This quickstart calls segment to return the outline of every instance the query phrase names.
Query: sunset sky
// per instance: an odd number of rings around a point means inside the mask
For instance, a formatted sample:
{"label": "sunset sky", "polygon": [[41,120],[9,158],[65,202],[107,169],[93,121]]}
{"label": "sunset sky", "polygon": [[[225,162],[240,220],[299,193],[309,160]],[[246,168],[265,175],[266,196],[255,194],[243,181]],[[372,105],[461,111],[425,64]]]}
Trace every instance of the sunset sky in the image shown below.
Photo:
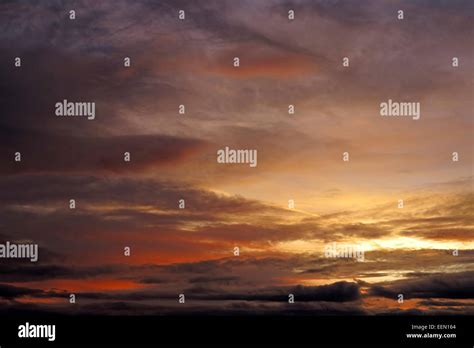
{"label": "sunset sky", "polygon": [[[0,259],[0,313],[171,314],[378,314],[387,313],[474,314],[474,194],[473,190],[474,32],[474,2],[470,1],[210,1],[105,1],[44,1],[0,2],[0,242],[39,243],[39,261]],[[64,100],[96,102],[96,119],[55,116],[55,104]],[[390,100],[421,103],[421,119],[380,116],[380,103]],[[258,150],[258,165],[217,163],[216,152],[226,147]],[[331,244],[364,246],[364,260],[325,257],[324,249]],[[123,162],[124,151],[131,153],[131,162]],[[77,304],[68,303],[71,292],[77,296]],[[186,304],[177,303],[181,292],[186,295]],[[233,67],[233,57],[240,57],[240,68]],[[350,67],[343,67],[342,57],[350,58]],[[288,10],[295,10],[295,20],[288,20]],[[124,57],[131,57],[131,67],[124,67]],[[14,162],[14,152],[21,152],[21,162]],[[76,199],[76,209],[69,209],[69,199]],[[294,115],[287,114],[289,104],[296,106]],[[295,304],[288,304],[289,293],[295,294]],[[185,10],[185,20],[178,19],[178,10]],[[404,10],[404,20],[397,19],[397,10]],[[452,67],[452,57],[459,58],[459,67]],[[21,57],[21,67],[14,67],[15,57]],[[185,199],[185,209],[178,209],[179,199]],[[76,20],[69,19],[69,10],[76,11]],[[185,115],[177,113],[181,103],[186,109]],[[131,247],[131,256],[124,256],[125,246]],[[350,161],[343,161],[343,152],[350,153]],[[397,302],[398,293],[404,295],[404,303]],[[453,152],[459,153],[459,161],[452,161]],[[234,256],[234,247],[240,247],[240,256]]]}

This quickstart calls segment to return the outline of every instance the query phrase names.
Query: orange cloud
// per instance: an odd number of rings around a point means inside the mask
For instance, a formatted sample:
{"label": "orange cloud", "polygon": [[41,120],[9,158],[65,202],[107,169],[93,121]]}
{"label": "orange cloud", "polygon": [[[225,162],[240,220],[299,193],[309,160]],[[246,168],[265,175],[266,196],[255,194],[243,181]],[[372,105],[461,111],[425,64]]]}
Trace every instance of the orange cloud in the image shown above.
{"label": "orange cloud", "polygon": [[[265,48],[264,49],[246,45],[235,50],[226,53],[217,59],[217,64],[209,68],[210,73],[236,78],[256,78],[260,77],[279,78],[288,78],[307,75],[318,71],[318,67],[313,58],[305,54],[284,52]],[[234,67],[234,58],[239,57],[240,67]]]}

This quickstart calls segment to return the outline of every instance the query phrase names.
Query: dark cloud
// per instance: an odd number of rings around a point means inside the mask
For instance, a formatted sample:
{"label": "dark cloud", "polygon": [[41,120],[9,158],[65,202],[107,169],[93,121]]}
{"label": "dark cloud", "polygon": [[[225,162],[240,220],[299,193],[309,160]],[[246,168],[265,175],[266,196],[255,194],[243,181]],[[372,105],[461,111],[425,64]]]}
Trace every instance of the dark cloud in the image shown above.
{"label": "dark cloud", "polygon": [[67,201],[72,197],[86,205],[101,203],[105,204],[120,203],[132,209],[136,205],[151,205],[161,209],[177,211],[179,199],[185,199],[186,207],[181,213],[185,215],[187,211],[207,212],[212,211],[217,214],[220,209],[225,214],[233,214],[256,211],[261,213],[274,211],[282,214],[288,210],[264,204],[255,200],[248,199],[238,196],[221,195],[207,190],[195,188],[190,184],[146,178],[117,177],[111,176],[99,177],[89,176],[35,175],[17,175],[2,178],[0,182],[0,199],[5,205],[46,203],[51,204]]}
{"label": "dark cloud", "polygon": [[39,289],[32,289],[24,287],[20,287],[4,284],[0,284],[0,298],[11,299],[13,299],[26,296],[33,296],[38,295],[43,293],[43,291]]}
{"label": "dark cloud", "polygon": [[[295,302],[313,302],[317,301],[334,302],[348,302],[358,300],[360,297],[359,287],[356,283],[342,282],[338,282],[330,285],[314,286],[299,286],[288,288],[267,288],[256,290],[249,289],[245,291],[239,290],[227,290],[222,288],[206,287],[201,286],[188,288],[183,291],[188,301],[237,301],[288,302],[289,294],[295,295]],[[157,289],[144,289],[146,290],[124,291],[118,291],[110,293],[100,292],[83,292],[77,294],[83,299],[107,300],[124,300],[134,301],[158,299],[165,299],[170,300],[178,298],[178,293]]]}
{"label": "dark cloud", "polygon": [[240,279],[239,277],[231,276],[211,277],[207,276],[204,276],[200,277],[195,277],[190,279],[188,283],[221,283],[230,284],[239,281]]}
{"label": "dark cloud", "polygon": [[403,294],[405,299],[418,298],[439,298],[462,299],[470,299],[474,298],[474,294],[472,290],[474,289],[474,272],[465,272],[446,274],[439,276],[430,277],[419,279],[414,279],[397,281],[385,286],[381,286],[377,285],[370,288],[370,295],[379,296],[390,298],[397,298],[398,294]]}
{"label": "dark cloud", "polygon": [[118,265],[114,266],[81,267],[49,264],[21,264],[17,262],[3,262],[0,266],[0,271],[2,274],[2,281],[7,282],[26,282],[56,279],[84,279],[107,275],[116,274],[127,267]]}
{"label": "dark cloud", "polygon": [[265,289],[241,293],[229,294],[224,293],[220,294],[216,292],[210,295],[202,292],[194,295],[194,291],[199,289],[190,289],[191,295],[201,299],[216,300],[234,300],[257,301],[288,301],[288,294],[294,294],[295,298],[295,302],[298,301],[304,302],[319,301],[340,302],[353,301],[360,298],[359,286],[355,283],[343,282],[338,282],[330,285],[314,286],[299,286],[292,288],[287,288]]}
{"label": "dark cloud", "polygon": [[[92,173],[96,174],[101,172],[116,173],[137,171],[154,168],[167,164],[177,164],[194,152],[198,151],[205,143],[199,140],[174,137],[153,135],[121,136],[105,138],[98,137],[90,138],[85,137],[81,138],[77,137],[55,136],[50,134],[17,132],[11,130],[3,129],[1,133],[3,145],[0,155],[3,159],[0,165],[0,174],[11,174],[53,172]],[[20,152],[22,156],[21,162],[14,162],[15,152]],[[130,162],[124,162],[124,152],[130,152]]]}
{"label": "dark cloud", "polygon": [[158,315],[181,316],[199,315],[200,316],[226,316],[230,315],[243,316],[250,314],[262,316],[271,315],[289,316],[300,315],[304,316],[321,315],[362,315],[370,313],[357,305],[352,303],[318,302],[311,302],[288,304],[282,304],[255,302],[238,302],[222,303],[218,307],[207,304],[204,302],[189,304],[185,306],[171,306],[131,301],[127,302],[123,301],[106,301],[102,302],[96,302],[89,304],[83,304],[77,303],[73,307],[66,305],[58,306],[54,306],[17,303],[10,303],[0,306],[0,315],[15,315],[19,317],[33,317],[46,314],[59,316],[66,315],[132,315],[139,313],[142,315]]}

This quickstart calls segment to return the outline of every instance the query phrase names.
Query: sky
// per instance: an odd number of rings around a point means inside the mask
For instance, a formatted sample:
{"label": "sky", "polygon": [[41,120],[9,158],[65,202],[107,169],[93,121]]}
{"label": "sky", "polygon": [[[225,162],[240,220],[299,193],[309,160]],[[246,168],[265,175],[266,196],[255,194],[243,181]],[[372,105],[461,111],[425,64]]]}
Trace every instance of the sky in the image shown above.
{"label": "sky", "polygon": [[[206,314],[281,315],[474,314],[474,234],[473,153],[474,3],[470,1],[202,1],[44,1],[0,2],[0,243],[38,243],[39,260],[0,259],[0,312],[127,315]],[[96,118],[55,116],[55,104],[64,100],[95,102]],[[388,101],[420,102],[421,118],[380,116],[380,103]],[[226,147],[233,149],[256,149],[259,165],[217,163],[216,152]],[[329,258],[325,252],[330,246],[357,247],[364,251],[363,260],[352,257]],[[21,162],[14,162],[15,152],[21,152]],[[179,303],[178,294],[185,294],[186,303]],[[131,162],[124,161],[124,152],[130,152]],[[288,105],[294,105],[295,114],[288,114]],[[179,10],[185,10],[185,20],[179,19]],[[15,57],[21,57],[21,67],[15,66]],[[130,67],[124,66],[124,57],[130,57]],[[76,209],[70,209],[70,198],[76,201]],[[76,303],[70,304],[70,294],[76,294]],[[397,18],[399,9],[404,11],[403,21]],[[185,114],[178,113],[179,105],[185,105]],[[342,66],[344,56],[349,58],[349,66]],[[452,67],[453,57],[458,58],[459,66]],[[343,161],[343,152],[349,152],[349,161]],[[294,294],[294,303],[288,303],[288,294]],[[234,67],[234,58],[239,57],[240,67]],[[289,21],[289,9],[296,15]]]}

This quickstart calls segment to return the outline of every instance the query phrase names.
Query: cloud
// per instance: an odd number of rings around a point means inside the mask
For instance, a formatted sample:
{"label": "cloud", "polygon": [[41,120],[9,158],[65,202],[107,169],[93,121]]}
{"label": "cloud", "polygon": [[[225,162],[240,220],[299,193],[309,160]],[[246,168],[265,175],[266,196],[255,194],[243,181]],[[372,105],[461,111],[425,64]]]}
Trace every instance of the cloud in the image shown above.
{"label": "cloud", "polygon": [[[263,289],[249,292],[227,293],[221,293],[213,290],[210,294],[205,292],[210,290],[200,288],[190,289],[191,298],[195,297],[200,299],[215,300],[231,300],[260,301],[287,301],[289,293],[295,295],[295,301],[307,302],[316,301],[343,302],[356,300],[360,298],[359,287],[356,283],[340,282],[328,285],[316,286],[299,286],[292,288],[285,288]],[[198,294],[194,295],[195,290],[198,290]]]}
{"label": "cloud", "polygon": [[38,289],[32,289],[23,287],[19,287],[6,284],[0,284],[0,298],[9,299],[13,299],[26,296],[33,296],[38,295],[43,293],[42,290]]}
{"label": "cloud", "polygon": [[[319,301],[330,302],[346,302],[355,301],[360,298],[359,286],[355,283],[341,282],[328,285],[316,286],[298,286],[290,288],[271,287],[255,290],[248,289],[242,290],[232,290],[213,287],[204,287],[200,286],[188,288],[183,290],[189,302],[198,301],[216,301],[224,303],[228,301],[267,302],[275,302],[288,303],[289,294],[295,295],[295,302],[315,302]],[[143,301],[160,299],[165,300],[176,300],[179,294],[175,291],[148,288],[142,290],[103,292],[83,292],[77,293],[77,296],[87,300],[139,301]]]}
{"label": "cloud", "polygon": [[[148,170],[165,165],[177,165],[204,146],[204,142],[194,139],[186,139],[175,137],[153,135],[131,136],[121,136],[105,138],[97,137],[93,138],[65,137],[35,133],[17,133],[5,130],[2,135],[4,144],[2,155],[6,158],[11,157],[11,161],[3,161],[0,170],[1,174],[42,173],[50,172],[57,173],[71,172],[76,173],[107,173],[116,174]],[[21,163],[13,161],[15,152],[20,152],[22,157]],[[130,162],[124,162],[125,151],[130,153]],[[38,144],[43,144],[39,148]]]}
{"label": "cloud", "polygon": [[29,265],[16,262],[4,262],[0,267],[2,274],[2,281],[7,282],[31,282],[55,279],[82,279],[93,278],[99,276],[116,275],[122,270],[126,269],[126,267],[117,265],[113,266],[80,267],[69,265],[58,265],[46,263]]}
{"label": "cloud", "polygon": [[[211,73],[221,74],[225,76],[239,79],[258,78],[288,78],[310,74],[316,74],[319,69],[317,64],[311,56],[299,53],[283,52],[279,50],[268,48],[263,49],[259,46],[247,44],[224,53],[216,59],[218,64],[214,63],[210,69]],[[234,58],[239,57],[239,67],[234,67]]]}
{"label": "cloud", "polygon": [[474,271],[446,274],[440,276],[428,277],[420,279],[401,280],[385,286],[375,286],[370,289],[370,295],[392,298],[396,298],[399,294],[403,294],[405,299],[418,298],[438,298],[461,299],[470,299],[474,298],[472,291],[474,284]]}

